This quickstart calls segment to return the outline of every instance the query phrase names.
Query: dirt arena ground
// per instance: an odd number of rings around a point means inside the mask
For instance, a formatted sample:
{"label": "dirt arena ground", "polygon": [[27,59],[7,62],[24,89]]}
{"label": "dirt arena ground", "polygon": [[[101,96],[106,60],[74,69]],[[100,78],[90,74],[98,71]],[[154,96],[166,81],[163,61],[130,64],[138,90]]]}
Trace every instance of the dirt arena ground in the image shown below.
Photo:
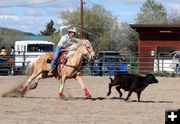
{"label": "dirt arena ground", "polygon": [[[41,80],[36,90],[29,91],[24,98],[7,98],[0,97],[0,124],[164,124],[165,120],[165,109],[175,109],[180,108],[180,78],[167,78],[157,77],[159,84],[155,84],[151,85],[145,89],[141,96],[142,102],[137,102],[136,94],[133,93],[128,103],[118,97],[117,92],[113,89],[111,95],[107,97],[106,94],[109,81],[108,77],[89,77],[85,76],[87,77],[83,77],[85,83],[87,87],[93,96],[92,100],[83,98],[82,91],[79,84],[74,80],[67,80],[65,89],[64,94],[68,98],[64,100],[58,98],[57,94],[59,85],[59,81],[52,78],[48,79]],[[0,76],[0,92],[1,94],[5,92],[11,88],[17,83],[25,81],[26,77],[22,76]],[[126,97],[127,93],[123,93],[123,97]]]}

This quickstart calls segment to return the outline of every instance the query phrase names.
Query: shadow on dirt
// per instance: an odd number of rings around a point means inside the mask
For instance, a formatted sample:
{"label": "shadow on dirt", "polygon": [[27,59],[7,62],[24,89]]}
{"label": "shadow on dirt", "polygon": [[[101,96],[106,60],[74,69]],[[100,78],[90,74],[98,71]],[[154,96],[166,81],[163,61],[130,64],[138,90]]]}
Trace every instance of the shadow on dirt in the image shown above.
{"label": "shadow on dirt", "polygon": [[123,102],[136,103],[172,103],[174,102],[169,100],[165,101],[143,101],[143,100],[139,102],[137,100],[133,100],[125,101],[125,98],[113,97],[109,98],[105,97],[94,97],[90,98],[82,97],[65,97],[61,98],[57,97],[40,97],[27,96],[23,97],[16,97],[16,98],[31,99],[57,99],[66,101],[70,101],[71,99],[71,101],[84,100],[96,101],[100,100],[98,101],[107,100],[116,100],[116,101],[118,100]]}

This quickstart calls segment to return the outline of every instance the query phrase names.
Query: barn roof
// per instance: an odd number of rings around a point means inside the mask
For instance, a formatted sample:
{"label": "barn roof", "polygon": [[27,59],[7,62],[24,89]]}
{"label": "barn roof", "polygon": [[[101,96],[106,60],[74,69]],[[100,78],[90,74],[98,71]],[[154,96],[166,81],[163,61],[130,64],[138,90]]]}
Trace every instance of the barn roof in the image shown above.
{"label": "barn roof", "polygon": [[139,33],[146,32],[161,33],[175,33],[180,32],[180,24],[130,24],[129,26],[133,29]]}

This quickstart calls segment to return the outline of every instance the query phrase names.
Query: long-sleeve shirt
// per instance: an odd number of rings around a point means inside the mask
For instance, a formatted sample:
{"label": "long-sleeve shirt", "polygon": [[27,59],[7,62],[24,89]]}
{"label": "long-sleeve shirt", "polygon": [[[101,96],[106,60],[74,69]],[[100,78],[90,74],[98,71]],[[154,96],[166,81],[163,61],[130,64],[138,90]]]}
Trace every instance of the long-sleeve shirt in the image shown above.
{"label": "long-sleeve shirt", "polygon": [[75,41],[71,39],[68,34],[67,35],[63,35],[60,40],[57,46],[63,49],[65,49],[72,45],[74,42]]}

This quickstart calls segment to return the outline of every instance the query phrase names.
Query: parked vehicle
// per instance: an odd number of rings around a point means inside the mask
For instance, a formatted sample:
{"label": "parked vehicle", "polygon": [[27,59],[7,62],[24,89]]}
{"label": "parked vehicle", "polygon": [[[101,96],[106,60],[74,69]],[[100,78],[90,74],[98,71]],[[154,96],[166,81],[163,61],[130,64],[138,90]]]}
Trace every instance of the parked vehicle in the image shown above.
{"label": "parked vehicle", "polygon": [[94,68],[92,68],[94,75],[98,75],[102,76],[103,75],[107,75],[111,76],[116,74],[117,73],[126,73],[127,71],[127,66],[124,62],[123,63],[124,59],[120,54],[118,51],[101,51],[98,53],[98,57],[95,61],[92,67]]}
{"label": "parked vehicle", "polygon": [[172,64],[171,65],[172,69],[176,72],[179,72],[180,74],[180,51],[175,51],[171,53],[172,60]]}
{"label": "parked vehicle", "polygon": [[154,60],[154,72],[167,72],[169,73],[180,72],[180,51],[176,51],[172,52],[163,52],[159,53],[157,59]]}
{"label": "parked vehicle", "polygon": [[3,75],[9,75],[11,71],[11,66],[9,62],[8,64],[8,58],[7,58],[4,56],[0,56],[0,74]]}
{"label": "parked vehicle", "polygon": [[46,52],[53,52],[54,47],[54,43],[47,41],[32,40],[29,40],[25,41],[15,41],[15,68],[18,69],[23,67],[29,62],[33,60],[38,56]]}

